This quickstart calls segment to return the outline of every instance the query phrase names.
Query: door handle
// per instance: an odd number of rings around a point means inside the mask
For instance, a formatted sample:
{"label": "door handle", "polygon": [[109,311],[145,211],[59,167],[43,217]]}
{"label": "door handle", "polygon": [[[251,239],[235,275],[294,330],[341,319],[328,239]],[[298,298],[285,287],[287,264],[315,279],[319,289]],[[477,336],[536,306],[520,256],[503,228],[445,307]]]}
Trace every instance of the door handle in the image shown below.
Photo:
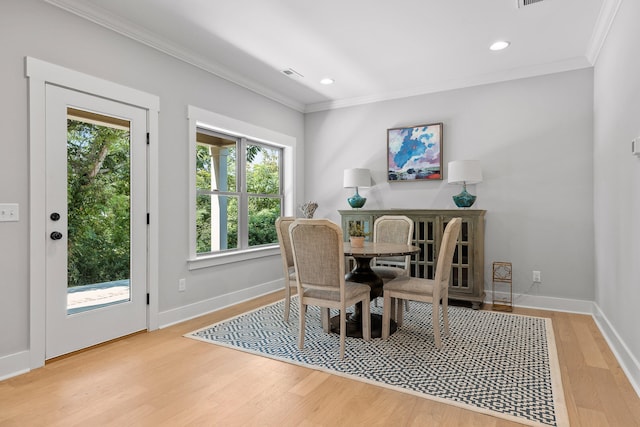
{"label": "door handle", "polygon": [[56,231],[55,231],[50,234],[50,238],[53,240],[60,240],[63,236],[60,232]]}
{"label": "door handle", "polygon": [[52,213],[51,212],[50,219],[54,221],[58,221],[60,218],[60,214],[56,212]]}

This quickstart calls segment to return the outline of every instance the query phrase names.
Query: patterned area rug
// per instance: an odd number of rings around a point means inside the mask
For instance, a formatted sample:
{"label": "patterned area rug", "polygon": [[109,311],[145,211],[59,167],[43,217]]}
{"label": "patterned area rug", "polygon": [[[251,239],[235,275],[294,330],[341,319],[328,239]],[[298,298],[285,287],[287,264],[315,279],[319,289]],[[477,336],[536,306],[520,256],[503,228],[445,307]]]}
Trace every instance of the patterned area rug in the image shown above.
{"label": "patterned area rug", "polygon": [[[283,300],[273,304],[185,335],[184,336],[324,371],[491,415],[532,426],[569,426],[568,416],[564,400],[553,330],[550,319],[454,307],[449,308],[451,334],[443,337],[443,349],[435,349],[431,325],[431,304],[412,302],[401,328],[387,340],[377,339],[367,342],[357,338],[347,338],[345,360],[339,360],[339,335],[325,334],[320,326],[320,313],[318,307],[309,307],[304,351],[297,348],[298,322],[297,297],[292,302],[290,323],[283,322]],[[372,305],[372,311],[381,314],[381,308]]]}

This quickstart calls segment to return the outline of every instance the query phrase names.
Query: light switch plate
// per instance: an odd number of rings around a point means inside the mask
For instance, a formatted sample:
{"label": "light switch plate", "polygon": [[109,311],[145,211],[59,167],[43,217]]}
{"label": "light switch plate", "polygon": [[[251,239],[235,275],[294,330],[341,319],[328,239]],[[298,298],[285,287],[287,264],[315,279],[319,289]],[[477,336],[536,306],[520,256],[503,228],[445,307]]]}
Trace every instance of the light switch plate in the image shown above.
{"label": "light switch plate", "polygon": [[0,222],[19,221],[19,204],[0,204]]}

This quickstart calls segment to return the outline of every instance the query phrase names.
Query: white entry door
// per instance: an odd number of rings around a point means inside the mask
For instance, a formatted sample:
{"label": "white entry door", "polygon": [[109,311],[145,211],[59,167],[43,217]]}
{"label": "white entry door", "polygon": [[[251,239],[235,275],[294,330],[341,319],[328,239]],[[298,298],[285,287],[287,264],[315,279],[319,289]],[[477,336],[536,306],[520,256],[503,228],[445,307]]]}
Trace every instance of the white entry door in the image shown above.
{"label": "white entry door", "polygon": [[147,279],[147,196],[146,149],[147,125],[146,110],[79,92],[46,84],[46,267],[46,360],[135,332],[146,329]]}

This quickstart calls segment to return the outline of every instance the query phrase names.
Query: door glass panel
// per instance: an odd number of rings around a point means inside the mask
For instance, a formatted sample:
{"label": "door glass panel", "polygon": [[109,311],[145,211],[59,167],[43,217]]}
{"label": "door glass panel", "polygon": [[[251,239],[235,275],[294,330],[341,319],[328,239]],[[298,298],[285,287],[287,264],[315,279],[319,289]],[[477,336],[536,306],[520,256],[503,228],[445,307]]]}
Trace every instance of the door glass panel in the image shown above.
{"label": "door glass panel", "polygon": [[67,311],[68,315],[128,301],[131,295],[130,266],[130,206],[130,125],[128,121],[76,109],[67,108],[67,188],[68,202]]}

